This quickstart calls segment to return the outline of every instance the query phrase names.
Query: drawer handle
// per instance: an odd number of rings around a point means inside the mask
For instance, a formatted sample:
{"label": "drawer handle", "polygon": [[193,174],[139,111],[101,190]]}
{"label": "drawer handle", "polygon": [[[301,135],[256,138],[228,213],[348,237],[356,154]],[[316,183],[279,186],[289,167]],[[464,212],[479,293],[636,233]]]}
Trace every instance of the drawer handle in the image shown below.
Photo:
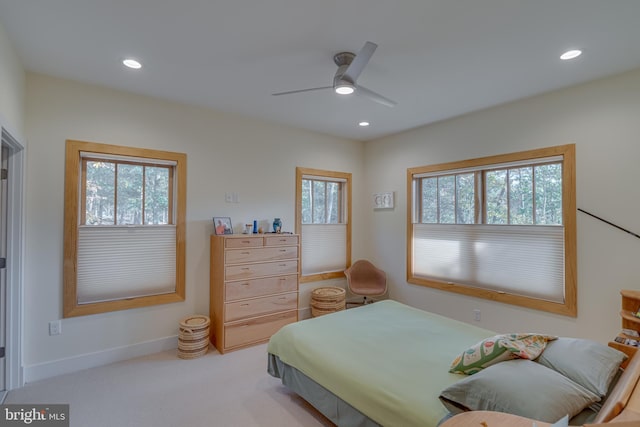
{"label": "drawer handle", "polygon": [[239,305],[244,307],[246,306],[249,306],[251,304],[245,303],[243,304]]}
{"label": "drawer handle", "polygon": [[285,300],[288,298],[284,297],[280,297],[279,300]]}
{"label": "drawer handle", "polygon": [[280,242],[286,242],[287,240],[283,238],[284,239],[280,239]]}
{"label": "drawer handle", "polygon": [[247,251],[246,252],[242,252],[240,253],[244,255],[248,255],[251,253]]}
{"label": "drawer handle", "polygon": [[287,252],[287,250],[285,249],[280,249],[280,252]]}
{"label": "drawer handle", "polygon": [[286,264],[279,264],[280,267],[285,267],[288,265]]}
{"label": "drawer handle", "polygon": [[246,271],[251,269],[248,267],[242,267],[241,270],[245,270]]}
{"label": "drawer handle", "polygon": [[241,286],[248,286],[251,284],[247,282],[246,283],[242,283]]}
{"label": "drawer handle", "polygon": [[243,240],[242,243],[250,244],[252,242],[248,240]]}

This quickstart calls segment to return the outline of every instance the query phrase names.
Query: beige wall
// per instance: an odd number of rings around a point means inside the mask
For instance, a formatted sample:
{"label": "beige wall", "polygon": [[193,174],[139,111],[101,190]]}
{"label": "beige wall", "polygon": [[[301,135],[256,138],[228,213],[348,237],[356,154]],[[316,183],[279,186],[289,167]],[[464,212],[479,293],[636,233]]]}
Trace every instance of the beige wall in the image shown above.
{"label": "beige wall", "polygon": [[0,125],[4,126],[12,133],[15,138],[20,138],[24,131],[24,102],[25,80],[25,73],[19,60],[2,26],[0,24]]}
{"label": "beige wall", "polygon": [[640,233],[640,166],[640,70],[485,110],[367,143],[365,149],[367,193],[389,190],[396,191],[398,206],[392,211],[372,211],[366,226],[377,232],[367,234],[371,257],[389,273],[391,297],[424,309],[473,323],[473,309],[482,310],[479,326],[498,331],[539,331],[563,335],[587,337],[607,343],[620,329],[620,289],[640,289],[640,240],[578,212],[578,318],[569,318],[454,294],[406,283],[406,168],[570,143],[576,143],[577,159],[577,206]]}
{"label": "beige wall", "polygon": [[[212,216],[230,216],[235,228],[254,219],[270,225],[274,217],[281,217],[285,232],[294,229],[295,166],[335,170],[353,173],[355,201],[354,218],[361,217],[359,195],[363,193],[363,143],[339,139],[232,115],[35,74],[27,74],[27,133],[30,143],[26,192],[27,206],[26,276],[25,283],[25,365],[29,367],[86,354],[120,348],[177,335],[179,318],[194,313],[208,314],[209,280],[209,236],[213,231]],[[48,321],[62,318],[62,286],[64,145],[66,139],[72,139],[183,152],[188,158],[186,302],[62,320],[62,335],[48,336]],[[364,228],[356,224],[354,228],[355,253],[362,252]],[[240,203],[225,203],[225,192],[238,192]],[[303,296],[309,292],[303,287]]]}

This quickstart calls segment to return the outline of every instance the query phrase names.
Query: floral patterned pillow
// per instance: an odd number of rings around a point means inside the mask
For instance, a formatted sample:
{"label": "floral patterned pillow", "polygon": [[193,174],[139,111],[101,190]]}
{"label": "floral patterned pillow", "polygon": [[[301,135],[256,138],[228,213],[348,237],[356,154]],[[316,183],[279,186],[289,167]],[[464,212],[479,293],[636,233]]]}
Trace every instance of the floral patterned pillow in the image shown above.
{"label": "floral patterned pillow", "polygon": [[497,335],[486,339],[474,345],[455,358],[450,368],[449,372],[471,375],[487,367],[506,360],[519,358],[532,360],[537,358],[545,348],[547,342],[558,338],[556,337],[547,335],[527,333],[513,333]]}

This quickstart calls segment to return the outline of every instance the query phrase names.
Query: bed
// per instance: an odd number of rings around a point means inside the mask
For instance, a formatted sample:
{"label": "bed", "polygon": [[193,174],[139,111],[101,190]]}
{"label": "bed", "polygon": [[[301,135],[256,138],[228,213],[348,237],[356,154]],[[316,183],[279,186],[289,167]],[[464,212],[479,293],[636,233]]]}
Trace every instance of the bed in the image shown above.
{"label": "bed", "polygon": [[[442,391],[460,383],[464,376],[448,372],[452,360],[470,345],[495,335],[495,332],[421,310],[390,300],[385,300],[361,307],[287,325],[273,335],[268,344],[268,372],[306,400],[338,426],[407,426],[435,427],[451,414],[440,399]],[[638,379],[639,368],[632,374],[625,372],[611,392],[619,394],[624,382],[626,390],[632,390]],[[614,405],[607,401],[604,405],[611,414],[620,412],[626,403]],[[628,392],[622,400],[626,401],[632,393]]]}

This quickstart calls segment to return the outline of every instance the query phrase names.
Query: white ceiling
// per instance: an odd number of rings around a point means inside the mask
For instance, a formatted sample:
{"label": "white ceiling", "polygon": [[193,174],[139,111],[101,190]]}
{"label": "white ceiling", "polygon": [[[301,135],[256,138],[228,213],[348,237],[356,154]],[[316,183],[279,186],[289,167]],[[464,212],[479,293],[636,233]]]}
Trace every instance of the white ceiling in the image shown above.
{"label": "white ceiling", "polygon": [[[27,70],[244,115],[351,139],[369,140],[494,105],[640,67],[640,0],[207,0],[0,0],[0,22]],[[368,40],[380,45],[357,82],[399,103],[394,109],[357,96],[338,96],[330,90],[275,97],[270,93],[331,84],[336,67],[331,57],[339,51],[357,52]],[[123,68],[120,61],[130,55],[144,63],[140,72]],[[583,55],[572,61],[559,61],[559,54],[571,48],[583,49]],[[363,119],[372,122],[369,128],[361,128],[356,124]]]}

